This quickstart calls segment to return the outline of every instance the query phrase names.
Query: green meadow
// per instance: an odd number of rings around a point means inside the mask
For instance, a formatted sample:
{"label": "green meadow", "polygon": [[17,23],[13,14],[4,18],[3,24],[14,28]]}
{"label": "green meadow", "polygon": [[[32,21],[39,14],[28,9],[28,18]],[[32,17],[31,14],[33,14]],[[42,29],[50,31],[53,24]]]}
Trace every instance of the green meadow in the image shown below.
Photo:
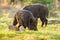
{"label": "green meadow", "polygon": [[[60,17],[60,0],[0,0],[0,40],[60,40],[60,18],[57,18]],[[37,3],[37,4],[43,4],[45,5],[48,6],[49,12],[50,14],[49,14],[49,18],[47,18],[48,19],[48,25],[46,27],[41,27],[41,21],[38,19],[38,24],[37,24],[38,31],[32,31],[32,30],[28,30],[28,28],[27,27],[25,31],[15,31],[15,30],[10,30],[8,29],[9,25],[12,25],[14,14],[19,10],[25,7],[25,6],[27,6],[27,5],[36,4]],[[40,11],[40,9],[38,11]],[[18,24],[16,26],[18,26]],[[44,9],[44,8],[43,8]],[[44,10],[43,11],[44,11]]]}
{"label": "green meadow", "polygon": [[41,27],[41,23],[39,19],[38,21],[38,25],[37,23],[38,31],[33,31],[26,29],[27,30],[20,32],[22,31],[13,31],[15,30],[10,31],[9,32],[8,27],[11,23],[12,25],[13,18],[11,18],[1,17],[0,20],[0,40],[60,40],[60,20],[59,19],[49,18],[48,21],[49,21],[47,27]]}
{"label": "green meadow", "polygon": [[27,30],[20,32],[22,31],[15,31],[13,30],[9,31],[8,28],[9,25],[12,25],[14,13],[16,12],[15,9],[13,10],[4,10],[6,11],[2,10],[4,11],[0,10],[0,40],[60,40],[60,18],[48,18],[48,25],[45,27],[41,27],[41,22],[38,18],[38,24],[37,25],[38,31],[33,31],[26,29]]}

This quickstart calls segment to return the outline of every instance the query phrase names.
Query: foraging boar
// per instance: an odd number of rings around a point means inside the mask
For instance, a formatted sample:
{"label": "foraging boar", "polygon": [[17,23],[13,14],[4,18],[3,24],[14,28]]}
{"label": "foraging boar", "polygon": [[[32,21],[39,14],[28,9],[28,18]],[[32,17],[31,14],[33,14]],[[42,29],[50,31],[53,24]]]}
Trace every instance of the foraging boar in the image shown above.
{"label": "foraging boar", "polygon": [[33,15],[30,11],[26,10],[21,10],[17,11],[14,17],[13,25],[16,26],[18,22],[19,25],[18,28],[19,31],[19,27],[22,25],[23,25],[25,29],[27,26],[29,30],[35,30],[36,32],[37,28],[34,23],[35,23],[35,19]]}

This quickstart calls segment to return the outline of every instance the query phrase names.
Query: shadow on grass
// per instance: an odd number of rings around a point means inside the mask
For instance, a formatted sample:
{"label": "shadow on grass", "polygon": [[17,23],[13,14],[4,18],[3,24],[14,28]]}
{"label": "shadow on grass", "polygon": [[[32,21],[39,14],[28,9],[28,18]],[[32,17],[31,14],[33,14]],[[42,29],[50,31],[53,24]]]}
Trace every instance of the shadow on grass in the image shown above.
{"label": "shadow on grass", "polygon": [[[39,32],[39,31],[29,31],[27,32],[25,31],[25,32],[19,32],[19,31],[18,32],[15,32],[16,34],[13,33],[13,34],[0,34],[0,39],[2,39],[3,37],[5,37],[5,36],[9,38],[13,38],[17,36],[21,36],[24,37],[25,35],[30,35],[30,36],[33,35],[37,37],[37,39],[39,39],[39,40],[48,40],[48,38],[50,39],[57,39],[57,40],[60,40],[60,34],[50,33],[49,32],[43,33],[43,32]],[[48,36],[50,36],[48,37]],[[46,37],[46,38],[45,38]]]}
{"label": "shadow on grass", "polygon": [[0,34],[0,39],[4,37],[6,36],[4,34]]}
{"label": "shadow on grass", "polygon": [[60,35],[59,34],[49,33],[50,32],[46,33],[39,32],[35,31],[37,32],[32,31],[34,32],[17,32],[15,33],[20,35],[23,34],[27,35],[26,34],[32,35],[33,34],[34,35],[35,33],[35,36],[39,37],[40,35],[44,36],[48,36],[53,39],[58,39],[59,40],[60,39]]}
{"label": "shadow on grass", "polygon": [[15,34],[8,34],[6,35],[8,38],[12,38],[18,35]]}
{"label": "shadow on grass", "polygon": [[51,20],[47,22],[49,23],[47,24],[60,24],[60,20]]}

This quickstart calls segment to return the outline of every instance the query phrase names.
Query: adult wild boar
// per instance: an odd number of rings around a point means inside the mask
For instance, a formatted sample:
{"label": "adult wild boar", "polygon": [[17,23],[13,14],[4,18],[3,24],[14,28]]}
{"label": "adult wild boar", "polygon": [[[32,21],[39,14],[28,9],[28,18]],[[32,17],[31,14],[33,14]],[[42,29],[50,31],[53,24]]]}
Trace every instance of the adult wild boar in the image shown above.
{"label": "adult wild boar", "polygon": [[30,10],[28,11],[32,12],[33,16],[37,19],[36,20],[35,26],[37,26],[37,20],[39,17],[42,22],[41,26],[43,27],[44,23],[46,27],[47,25],[48,20],[47,19],[49,11],[47,6],[46,6],[42,4],[36,4],[34,5],[29,5],[24,7],[23,9],[26,10]]}
{"label": "adult wild boar", "polygon": [[18,11],[17,11],[14,17],[13,25],[16,26],[17,22],[19,24],[18,29],[19,31],[19,27],[22,25],[23,25],[25,29],[27,26],[29,30],[35,30],[36,32],[37,28],[37,26],[36,28],[34,23],[35,19],[31,12],[27,10],[20,10]]}

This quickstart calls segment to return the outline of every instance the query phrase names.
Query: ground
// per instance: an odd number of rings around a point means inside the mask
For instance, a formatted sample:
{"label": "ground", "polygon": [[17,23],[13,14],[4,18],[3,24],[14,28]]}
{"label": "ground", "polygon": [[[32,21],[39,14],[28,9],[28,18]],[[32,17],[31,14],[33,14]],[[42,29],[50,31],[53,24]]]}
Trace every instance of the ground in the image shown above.
{"label": "ground", "polygon": [[[38,26],[37,24],[38,30],[39,31],[33,31],[26,29],[26,30],[22,32],[18,31],[14,31],[13,29],[13,31],[9,31],[8,29],[8,25],[11,24],[12,24],[12,22],[13,18],[7,18],[1,17],[0,20],[0,40],[60,40],[60,19],[58,18],[59,19],[54,18],[56,19],[52,18],[53,19],[49,18],[49,21],[47,27],[43,27],[42,29],[41,24],[41,23],[38,19]],[[9,21],[8,22],[8,20],[9,20]]]}
{"label": "ground", "polygon": [[[14,31],[13,29],[13,31],[9,31],[8,28],[8,26],[12,24],[13,20],[13,16],[15,12],[16,14],[16,10],[15,9],[11,10],[5,10],[5,13],[3,9],[3,12],[0,8],[0,14],[1,12],[0,17],[0,40],[60,40],[60,18],[48,18],[48,22],[49,20],[47,27],[43,27],[42,29],[41,25],[41,21],[38,20],[38,26],[37,24],[38,30],[39,31],[31,31],[27,29],[26,30],[22,32],[18,31]],[[3,14],[4,13],[6,14]],[[8,15],[9,15],[9,16],[8,17]]]}

